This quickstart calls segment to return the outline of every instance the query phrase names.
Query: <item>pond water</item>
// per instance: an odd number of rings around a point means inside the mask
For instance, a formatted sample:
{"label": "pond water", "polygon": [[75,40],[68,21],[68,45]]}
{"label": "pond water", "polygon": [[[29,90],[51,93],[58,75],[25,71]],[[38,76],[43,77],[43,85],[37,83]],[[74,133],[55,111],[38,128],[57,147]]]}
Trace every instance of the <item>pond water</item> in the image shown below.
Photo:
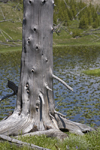
{"label": "pond water", "polygon": [[[67,48],[69,49],[63,48],[56,48],[54,54],[54,74],[61,78],[62,79],[69,85],[73,88],[74,92],[70,91],[59,82],[55,80],[54,81],[54,93],[55,105],[57,111],[58,109],[61,113],[65,114],[68,119],[79,122],[89,124],[91,124],[95,126],[100,126],[100,77],[90,76],[88,76],[82,73],[83,70],[90,69],[99,68],[100,64],[100,52],[99,48],[85,48],[79,48],[79,47],[75,49],[73,48]],[[9,80],[14,81],[18,86],[19,81],[20,63],[21,53],[19,52],[12,52],[14,53],[10,53],[0,54],[0,98],[8,94],[12,93],[12,91],[8,88],[7,87],[7,80]],[[14,110],[16,103],[16,96],[14,96],[0,102],[0,119],[1,119],[8,115],[8,113]]]}

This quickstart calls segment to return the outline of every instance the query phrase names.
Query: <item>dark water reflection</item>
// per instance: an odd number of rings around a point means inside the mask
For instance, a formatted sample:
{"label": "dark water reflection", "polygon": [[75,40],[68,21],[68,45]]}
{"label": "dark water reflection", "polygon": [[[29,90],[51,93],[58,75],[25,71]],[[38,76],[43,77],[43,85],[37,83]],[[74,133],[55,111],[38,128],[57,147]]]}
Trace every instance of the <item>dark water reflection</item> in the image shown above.
{"label": "dark water reflection", "polygon": [[[68,83],[74,90],[74,92],[72,92],[66,89],[62,84],[55,80],[54,81],[54,95],[56,107],[57,111],[58,110],[67,116],[67,118],[76,121],[88,124],[93,124],[99,127],[100,123],[100,98],[99,100],[100,92],[100,77],[88,76],[82,73],[82,70],[86,69],[90,69],[99,68],[100,64],[100,50],[98,49],[76,49],[65,49],[65,47],[62,51],[61,48],[59,48],[55,50],[54,57],[54,74],[58,76]],[[13,81],[18,85],[19,81],[19,77],[20,59],[21,55],[18,51],[13,53],[5,54],[0,54],[0,97],[12,92],[11,90],[6,87],[8,79]],[[1,118],[5,117],[8,113],[9,111],[13,111],[14,108],[16,104],[16,96],[15,96],[8,99],[4,100],[0,103],[0,118]]]}
{"label": "dark water reflection", "polygon": [[[11,91],[7,86],[8,79],[9,80],[13,81],[17,84],[15,85],[18,85],[19,81],[20,64],[21,54],[20,52],[13,52],[15,53],[10,53],[0,54],[0,98],[8,94],[12,93],[12,89]],[[14,97],[11,97],[0,102],[0,118],[3,118],[9,114],[10,111],[11,113],[14,109],[16,104],[16,96],[12,96]]]}

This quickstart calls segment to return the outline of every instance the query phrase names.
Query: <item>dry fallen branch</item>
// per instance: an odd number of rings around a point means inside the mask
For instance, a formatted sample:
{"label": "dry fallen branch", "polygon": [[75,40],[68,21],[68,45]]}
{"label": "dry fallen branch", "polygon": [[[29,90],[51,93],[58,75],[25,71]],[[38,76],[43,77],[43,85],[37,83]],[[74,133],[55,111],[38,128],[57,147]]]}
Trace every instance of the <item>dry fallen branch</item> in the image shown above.
{"label": "dry fallen branch", "polygon": [[0,135],[0,139],[7,141],[14,144],[19,144],[17,145],[22,147],[23,146],[31,147],[30,148],[38,150],[49,150],[49,149],[37,146],[37,145],[32,144],[25,142],[23,142],[19,140],[15,139],[5,135]]}
{"label": "dry fallen branch", "polygon": [[96,29],[92,29],[89,31],[95,31],[100,30],[100,28]]}
{"label": "dry fallen branch", "polygon": [[53,32],[56,32],[58,35],[60,31],[64,22],[61,22],[56,25],[54,25]]}
{"label": "dry fallen branch", "polygon": [[1,30],[0,31],[0,32],[6,41],[7,41],[6,37],[5,36]]}
{"label": "dry fallen branch", "polygon": [[0,6],[1,14],[2,14],[4,21],[6,19],[3,12],[1,7]]}
{"label": "dry fallen branch", "polygon": [[1,28],[0,31],[3,37],[5,38],[6,42],[10,41],[7,39],[7,37],[13,41],[12,37],[7,33],[3,30]]}
{"label": "dry fallen branch", "polygon": [[15,10],[18,9],[19,3],[18,3],[15,8]]}
{"label": "dry fallen branch", "polygon": [[100,38],[97,39],[92,42],[94,42],[99,41],[100,39]]}
{"label": "dry fallen branch", "polygon": [[88,33],[83,33],[84,36],[91,35],[100,34],[100,32],[86,32]]}
{"label": "dry fallen branch", "polygon": [[9,20],[4,20],[0,21],[0,23],[10,21],[12,21],[12,19],[7,19]]}
{"label": "dry fallen branch", "polygon": [[76,15],[77,18],[79,14],[87,7],[89,6],[87,5],[81,9]]}
{"label": "dry fallen branch", "polygon": [[65,22],[61,22],[56,25],[54,24],[53,32],[55,32],[58,36],[62,29],[63,30],[66,32],[68,32],[68,31],[67,27],[63,26],[63,23]]}
{"label": "dry fallen branch", "polygon": [[0,31],[7,35],[11,40],[13,40],[11,36],[6,32],[4,30],[0,29]]}
{"label": "dry fallen branch", "polygon": [[19,46],[20,44],[14,42],[19,42],[21,40],[14,41],[10,35],[6,32],[4,30],[0,29],[0,32],[6,41],[7,42],[12,42],[12,44]]}
{"label": "dry fallen branch", "polygon": [[63,0],[67,8],[68,7],[70,10],[70,6],[67,4],[66,0]]}
{"label": "dry fallen branch", "polygon": [[0,41],[1,46],[2,45],[5,45],[11,47],[15,47],[15,45],[8,44]]}

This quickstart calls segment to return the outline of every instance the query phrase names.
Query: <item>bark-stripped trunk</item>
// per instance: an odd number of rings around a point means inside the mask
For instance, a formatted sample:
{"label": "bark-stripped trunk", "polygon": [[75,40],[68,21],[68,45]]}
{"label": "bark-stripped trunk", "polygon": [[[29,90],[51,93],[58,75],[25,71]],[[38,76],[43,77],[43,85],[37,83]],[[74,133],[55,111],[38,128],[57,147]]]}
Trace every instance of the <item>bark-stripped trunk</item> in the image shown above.
{"label": "bark-stripped trunk", "polygon": [[[53,88],[53,78],[52,74],[53,70],[53,60],[52,47],[53,25],[53,9],[54,1],[52,0],[24,0],[23,4],[24,4],[23,28],[22,45],[21,69],[20,74],[20,83],[18,88],[17,103],[16,108],[14,114],[21,116],[22,120],[28,117],[28,119],[25,123],[25,130],[27,126],[27,130],[43,130],[51,128],[55,128],[55,127],[50,118],[50,114],[54,115],[54,109]],[[22,121],[19,119],[20,120],[18,124],[20,124],[20,125],[14,134],[18,134],[18,130],[25,133],[24,128],[20,128]],[[31,127],[30,125],[30,121],[31,123]],[[24,125],[24,120],[23,123]]]}
{"label": "bark-stripped trunk", "polygon": [[21,71],[21,80],[18,92],[17,108],[21,113],[25,115],[29,115],[33,120],[34,118],[34,125],[35,123],[37,129],[40,130],[44,130],[46,125],[51,125],[50,121],[49,112],[49,111],[53,113],[54,109],[53,90],[52,91],[53,85],[53,79],[52,75],[53,69],[53,62],[52,45],[53,25],[53,1],[51,0],[47,1],[43,0],[24,0],[24,9],[23,30],[23,41],[22,50]]}
{"label": "bark-stripped trunk", "polygon": [[[7,119],[0,122],[0,134],[11,135],[17,135],[21,133],[22,134],[33,131],[42,131],[50,129],[60,130],[59,129],[65,130],[66,129],[70,131],[75,133],[82,134],[82,132],[84,132],[92,130],[93,129],[84,125],[67,120],[63,115],[55,111],[54,103],[53,90],[53,78],[57,79],[69,89],[72,90],[66,83],[54,75],[53,74],[53,58],[52,47],[53,25],[53,11],[54,1],[52,0],[24,0],[24,9],[23,24],[22,51],[21,64],[20,79],[20,83],[18,88],[17,101],[16,107],[14,113],[9,117]],[[16,86],[12,84],[12,85],[13,86],[9,85],[10,88],[14,89],[14,95],[16,92],[17,87]]]}

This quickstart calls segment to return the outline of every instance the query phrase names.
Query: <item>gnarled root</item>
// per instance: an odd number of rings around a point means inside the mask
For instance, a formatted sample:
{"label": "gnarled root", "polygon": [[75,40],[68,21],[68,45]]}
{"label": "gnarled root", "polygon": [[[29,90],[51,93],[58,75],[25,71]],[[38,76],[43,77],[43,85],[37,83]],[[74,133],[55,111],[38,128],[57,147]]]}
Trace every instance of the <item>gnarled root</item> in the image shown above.
{"label": "gnarled root", "polygon": [[30,133],[28,133],[21,136],[31,136],[38,135],[36,136],[45,135],[48,137],[53,137],[61,140],[67,138],[68,137],[66,133],[64,133],[57,129],[51,129],[43,131],[38,131]]}
{"label": "gnarled root", "polygon": [[[55,114],[54,116],[50,115],[51,116],[50,118],[51,122],[55,125],[50,127],[52,128],[44,128],[44,131],[38,130],[38,132],[35,132],[31,134],[34,135],[38,133],[40,134],[41,133],[45,134],[44,133],[49,136],[49,135],[55,137],[60,138],[67,137],[59,130],[65,131],[69,131],[69,132],[77,134],[82,135],[87,132],[94,131],[94,129],[84,124],[79,123],[71,121],[67,119],[66,119],[64,115],[56,111],[55,110]],[[0,134],[9,135],[17,135],[22,134],[22,135],[26,133],[33,132],[34,130],[35,123],[34,119],[30,118],[30,116],[28,115],[26,116],[22,114],[20,115],[15,111],[14,113],[5,120],[2,120],[0,123]],[[48,129],[52,129],[53,130],[48,130]],[[44,125],[45,127],[45,123],[44,121]]]}
{"label": "gnarled root", "polygon": [[87,132],[93,131],[95,130],[91,127],[87,126],[87,125],[75,122],[69,120],[64,117],[63,114],[62,114],[58,112],[58,115],[56,111],[55,118],[58,124],[59,129],[63,131],[68,131],[72,133],[79,134],[77,135],[82,135]]}
{"label": "gnarled root", "polygon": [[0,123],[0,134],[9,135],[14,135],[23,134],[29,132],[33,127],[33,120],[29,118],[29,116],[20,115],[15,112],[5,120],[2,120]]}

